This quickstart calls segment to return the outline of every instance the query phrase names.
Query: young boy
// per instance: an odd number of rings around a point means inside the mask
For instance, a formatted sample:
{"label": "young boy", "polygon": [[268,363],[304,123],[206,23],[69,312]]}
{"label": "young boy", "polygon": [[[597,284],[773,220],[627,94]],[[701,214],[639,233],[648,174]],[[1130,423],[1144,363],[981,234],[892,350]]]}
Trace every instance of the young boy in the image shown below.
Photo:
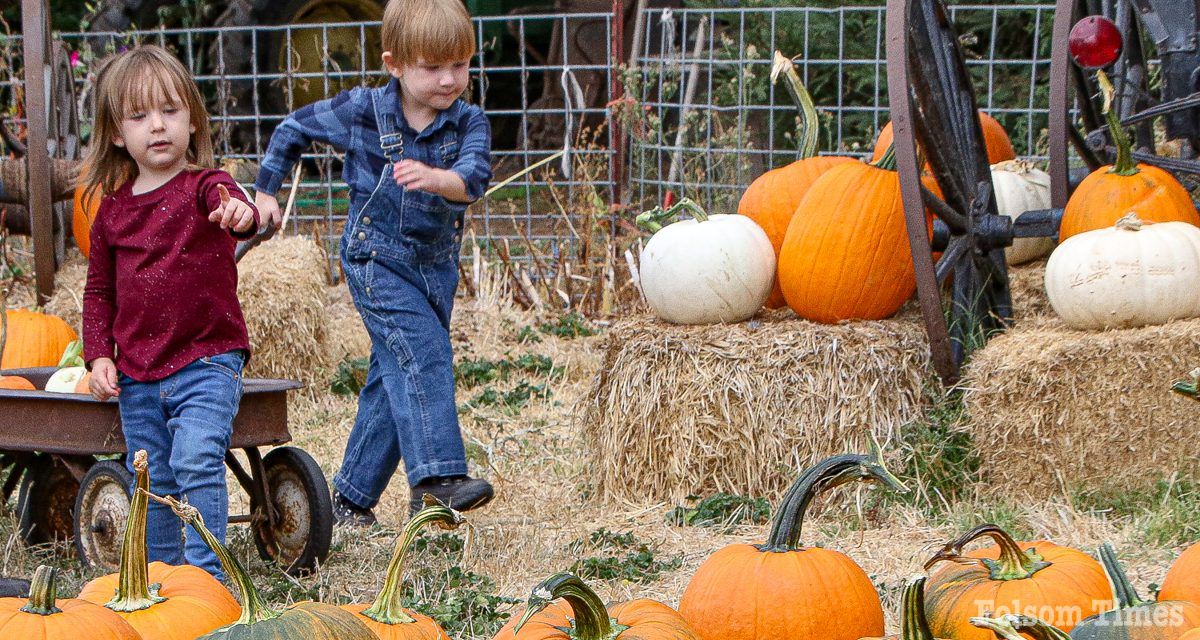
{"label": "young boy", "polygon": [[469,80],[468,62],[476,50],[473,28],[461,0],[390,0],[382,18],[383,61],[392,78],[384,88],[358,88],[302,108],[287,118],[273,133],[256,185],[256,203],[265,219],[280,220],[277,192],[291,168],[313,141],[326,142],[345,153],[343,176],[350,188],[351,206],[339,249],[346,281],[372,341],[368,375],[341,468],[334,479],[334,513],[337,523],[368,527],[376,521],[373,509],[402,458],[411,487],[410,513],[420,509],[425,492],[459,510],[470,510],[490,501],[494,491],[486,480],[468,478],[464,447],[457,416],[449,325],[457,283],[463,216],[469,203],[481,197],[490,179],[490,126],[482,110],[459,99]]}

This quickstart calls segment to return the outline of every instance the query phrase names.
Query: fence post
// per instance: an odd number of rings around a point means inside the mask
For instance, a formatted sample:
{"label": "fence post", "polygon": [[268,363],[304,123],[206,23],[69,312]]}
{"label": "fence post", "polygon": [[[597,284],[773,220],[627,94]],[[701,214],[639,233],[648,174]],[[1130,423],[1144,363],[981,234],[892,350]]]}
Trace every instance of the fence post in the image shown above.
{"label": "fence post", "polygon": [[[613,0],[612,9],[613,22],[611,30],[612,38],[611,50],[609,99],[605,105],[611,105],[617,100],[623,97],[623,85],[621,81],[620,66],[626,59],[624,47],[625,0]],[[612,204],[617,205],[623,202],[625,186],[625,161],[626,139],[623,129],[618,119],[611,117],[612,109],[606,106],[605,116],[610,128],[610,143],[613,159],[609,169],[609,175],[612,186]],[[614,216],[619,215],[615,206],[610,208]],[[614,218],[611,223],[616,224]]]}

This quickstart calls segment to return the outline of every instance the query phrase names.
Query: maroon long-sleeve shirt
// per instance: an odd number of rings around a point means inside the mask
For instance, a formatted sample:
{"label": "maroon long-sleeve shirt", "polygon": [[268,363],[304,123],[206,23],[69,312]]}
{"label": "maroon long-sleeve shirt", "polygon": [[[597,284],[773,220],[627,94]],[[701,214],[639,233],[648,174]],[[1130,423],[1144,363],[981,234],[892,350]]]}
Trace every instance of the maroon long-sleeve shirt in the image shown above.
{"label": "maroon long-sleeve shirt", "polygon": [[[92,226],[88,273],[84,294],[83,323],[85,358],[88,363],[100,357],[113,358],[119,371],[143,383],[164,378],[199,358],[237,349],[250,350],[247,331],[237,296],[237,270],[234,256],[235,234],[208,220],[208,214],[221,204],[217,184],[226,185],[231,197],[251,202],[224,170],[185,170],[160,187],[146,193],[133,195],[130,180],[102,201]],[[253,229],[236,237],[253,236]]]}

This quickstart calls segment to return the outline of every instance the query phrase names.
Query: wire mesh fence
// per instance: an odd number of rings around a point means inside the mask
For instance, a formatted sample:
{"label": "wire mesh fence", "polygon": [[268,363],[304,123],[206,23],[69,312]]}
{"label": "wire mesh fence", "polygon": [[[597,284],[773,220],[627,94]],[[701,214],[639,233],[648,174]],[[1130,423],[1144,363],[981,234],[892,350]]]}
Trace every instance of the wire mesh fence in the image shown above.
{"label": "wire mesh fence", "polygon": [[[664,42],[658,50],[640,49],[637,67],[625,76],[642,109],[630,127],[630,187],[634,200],[659,202],[668,188],[723,211],[735,208],[742,189],[761,173],[798,157],[796,109],[784,90],[771,84],[768,74],[775,49],[795,58],[797,67],[822,117],[821,151],[828,153],[869,155],[878,132],[889,119],[883,6],[857,6],[833,8],[716,9],[650,12],[644,22],[642,43]],[[1048,114],[1048,87],[1052,5],[996,5],[952,5],[980,107],[998,119],[1009,133],[1019,154],[1044,158]]]}
{"label": "wire mesh fence", "polygon": [[[834,8],[792,7],[749,9],[654,9],[639,15],[632,37],[632,66],[611,14],[554,13],[474,18],[479,52],[473,61],[469,100],[483,105],[494,128],[493,162],[498,180],[566,148],[566,157],[516,180],[471,208],[470,228],[483,243],[536,243],[552,253],[578,240],[586,223],[609,218],[613,201],[635,208],[659,202],[668,188],[717,208],[732,209],[741,190],[758,174],[797,157],[795,109],[785,93],[768,82],[770,59],[775,48],[792,56],[822,115],[824,152],[866,154],[888,116],[883,8],[872,5]],[[389,78],[379,62],[379,22],[242,27],[215,27],[108,33],[59,33],[77,57],[78,106],[85,135],[90,128],[92,72],[103,53],[138,42],[152,42],[171,48],[190,70],[209,102],[220,157],[239,181],[249,186],[273,130],[293,108],[357,85],[378,85]],[[981,107],[999,119],[1012,136],[1019,155],[1043,155],[1052,5],[952,5]],[[342,159],[336,150],[319,144],[304,155],[303,174],[288,232],[321,234],[335,250],[350,199],[340,175]],[[6,104],[15,105],[19,96],[21,38],[0,39],[6,69],[0,81]],[[20,114],[10,110],[8,120],[19,125]]]}

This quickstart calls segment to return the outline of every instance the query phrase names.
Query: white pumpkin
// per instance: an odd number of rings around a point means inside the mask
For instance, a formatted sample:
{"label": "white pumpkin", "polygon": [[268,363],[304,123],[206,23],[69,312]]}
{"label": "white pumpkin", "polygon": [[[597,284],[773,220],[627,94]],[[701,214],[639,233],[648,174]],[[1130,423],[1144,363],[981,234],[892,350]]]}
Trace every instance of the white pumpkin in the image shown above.
{"label": "white pumpkin", "polygon": [[60,368],[53,373],[48,380],[45,387],[45,391],[57,393],[81,393],[85,391],[77,388],[80,382],[88,372],[84,366],[70,366]]}
{"label": "white pumpkin", "polygon": [[773,247],[765,232],[750,218],[740,215],[717,214],[705,217],[701,212],[697,219],[674,222],[658,230],[647,243],[641,254],[640,285],[646,300],[659,318],[678,324],[704,324],[741,321],[752,317],[764,304],[770,293],[774,279],[776,262]]}
{"label": "white pumpkin", "polygon": [[1126,328],[1165,323],[1171,320],[1200,317],[1200,228],[1184,222],[1144,223],[1131,213],[1119,219],[1114,227],[1081,233],[1070,237],[1055,249],[1048,260],[1045,275],[1046,292],[1053,309],[1069,326],[1080,329]]}
{"label": "white pumpkin", "polygon": [[[1031,162],[1013,160],[994,164],[991,168],[991,175],[999,213],[1015,220],[1020,214],[1026,211],[1050,208],[1050,178],[1047,173],[1036,168]],[[1010,264],[1020,264],[1042,257],[1054,249],[1055,244],[1053,238],[1016,238],[1011,246],[1005,249],[1006,261]]]}

